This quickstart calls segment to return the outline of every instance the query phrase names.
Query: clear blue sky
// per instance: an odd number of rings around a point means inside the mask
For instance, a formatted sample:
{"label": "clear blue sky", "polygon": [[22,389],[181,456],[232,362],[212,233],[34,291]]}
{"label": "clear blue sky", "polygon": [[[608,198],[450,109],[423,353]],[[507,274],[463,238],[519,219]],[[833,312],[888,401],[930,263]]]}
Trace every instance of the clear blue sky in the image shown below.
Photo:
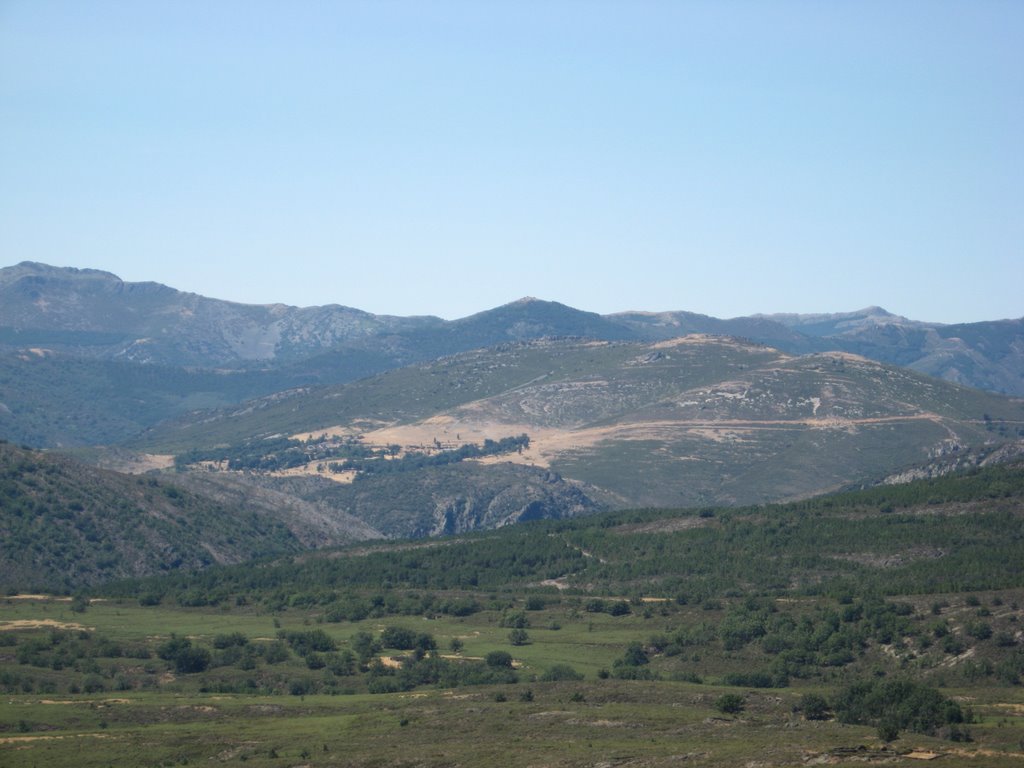
{"label": "clear blue sky", "polygon": [[916,319],[954,322],[1024,316],[1024,2],[637,1],[309,2],[0,0],[0,267],[26,260],[110,270],[127,280],[153,280],[206,295],[250,303],[344,304],[379,313],[464,316],[529,294],[600,312],[683,309],[725,317],[761,312],[843,311],[875,304]]}

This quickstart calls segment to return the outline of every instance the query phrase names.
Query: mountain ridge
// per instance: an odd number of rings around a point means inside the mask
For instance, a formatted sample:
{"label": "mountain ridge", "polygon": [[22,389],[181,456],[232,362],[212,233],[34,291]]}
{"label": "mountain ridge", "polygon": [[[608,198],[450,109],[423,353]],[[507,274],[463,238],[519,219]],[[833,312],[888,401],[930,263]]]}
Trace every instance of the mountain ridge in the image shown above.
{"label": "mountain ridge", "polygon": [[[24,262],[0,270],[0,348],[22,349],[39,341],[62,353],[149,363],[235,369],[299,366],[323,355],[336,356],[335,365],[318,369],[325,381],[343,381],[389,368],[503,342],[551,336],[583,336],[608,340],[658,340],[695,332],[747,337],[793,353],[835,350],[851,352],[913,368],[955,382],[1010,394],[1024,394],[1024,317],[952,325],[911,320],[875,306],[852,312],[816,314],[762,314],[724,319],[683,311],[630,311],[601,315],[529,296],[452,321],[430,316],[377,315],[340,304],[300,307],[283,304],[245,304],[209,298],[154,283],[129,283],[108,272]],[[345,359],[368,354],[378,357],[371,366],[357,365],[349,376]]]}
{"label": "mountain ridge", "polygon": [[281,304],[247,305],[206,298],[154,283],[126,283],[110,272],[26,263],[0,269],[0,437],[41,447],[117,444],[159,423],[197,409],[230,407],[250,400],[345,383],[472,350],[547,338],[584,338],[614,342],[659,342],[695,333],[744,338],[795,355],[830,352],[850,353],[909,368],[956,384],[1024,396],[1024,319],[953,325],[931,325],[908,320],[877,307],[828,315],[760,315],[724,320],[690,312],[628,312],[606,315],[583,311],[555,301],[526,297],[451,322],[435,317],[380,316],[342,305],[299,308]]}

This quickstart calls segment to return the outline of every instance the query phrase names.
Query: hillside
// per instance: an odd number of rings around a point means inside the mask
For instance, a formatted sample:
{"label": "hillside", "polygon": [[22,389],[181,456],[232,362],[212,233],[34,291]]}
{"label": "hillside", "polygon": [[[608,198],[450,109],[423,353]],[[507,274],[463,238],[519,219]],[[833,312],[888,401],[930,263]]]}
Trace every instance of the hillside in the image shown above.
{"label": "hillside", "polygon": [[229,406],[253,397],[267,395],[280,389],[288,380],[274,372],[223,372],[187,369],[162,365],[142,365],[119,361],[85,359],[40,349],[23,352],[0,353],[0,437],[9,441],[40,447],[62,447],[115,444],[132,438],[154,424],[196,410]]}
{"label": "hillside", "polygon": [[864,594],[892,596],[1024,587],[1024,462],[1015,462],[897,485],[831,494],[799,502],[743,507],[610,511],[585,517],[546,521],[453,537],[441,542],[383,542],[333,551],[281,557],[275,564],[245,565],[110,585],[101,594],[130,596],[159,582],[169,597],[179,590],[204,590],[272,599],[278,589],[292,593],[327,592],[334,588],[375,590],[383,582],[398,588],[455,590],[473,573],[479,590],[520,592],[533,588],[540,594],[598,595],[634,598],[683,596],[691,602],[753,594],[778,596]]}
{"label": "hillside", "polygon": [[179,455],[179,465],[235,460],[235,468],[317,475],[362,485],[368,470],[415,468],[414,461],[455,459],[466,447],[526,434],[530,445],[511,453],[464,461],[485,468],[501,461],[549,470],[566,479],[586,483],[591,495],[619,507],[754,503],[804,497],[854,484],[869,483],[937,456],[1019,438],[1024,432],[1024,403],[949,384],[902,369],[841,353],[795,357],[742,340],[694,336],[656,343],[556,340],[504,345],[405,368],[343,386],[305,392],[162,426],[134,444],[138,450]]}
{"label": "hillside", "polygon": [[333,511],[329,513],[270,493],[246,492],[235,498],[221,491],[219,501],[154,478],[123,475],[86,466],[65,457],[43,454],[0,443],[0,589],[72,591],[113,579],[179,570],[190,571],[216,564],[232,563],[300,551],[312,546],[336,545],[381,535],[357,520]]}

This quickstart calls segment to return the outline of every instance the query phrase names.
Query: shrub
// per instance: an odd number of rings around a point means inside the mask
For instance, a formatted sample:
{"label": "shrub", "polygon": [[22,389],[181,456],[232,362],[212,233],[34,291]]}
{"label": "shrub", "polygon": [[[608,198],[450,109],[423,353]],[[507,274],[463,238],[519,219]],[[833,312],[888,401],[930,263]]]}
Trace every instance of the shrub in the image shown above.
{"label": "shrub", "polygon": [[723,679],[725,685],[759,688],[783,688],[789,685],[788,677],[783,674],[774,674],[762,671],[750,671],[752,672],[727,674]]}
{"label": "shrub", "polygon": [[205,671],[210,664],[211,660],[211,654],[207,649],[199,647],[188,647],[179,652],[174,660],[175,668],[178,673],[185,674],[199,673]]}
{"label": "shrub", "polygon": [[577,672],[574,668],[567,664],[556,664],[546,670],[544,674],[539,679],[543,681],[574,681],[583,680],[584,674]]}
{"label": "shrub", "polygon": [[797,709],[802,712],[805,719],[810,720],[826,720],[830,718],[831,711],[826,699],[822,696],[814,693],[810,693],[802,696],[798,705]]}
{"label": "shrub", "polygon": [[286,641],[297,654],[304,657],[313,652],[332,652],[338,649],[335,641],[321,629],[307,631],[298,631],[279,633],[279,637]]}
{"label": "shrub", "polygon": [[513,629],[524,629],[529,627],[530,623],[526,615],[525,611],[520,611],[516,612],[508,612],[503,615],[500,626]]}
{"label": "shrub", "polygon": [[737,694],[724,694],[715,701],[715,708],[724,714],[738,715],[745,709],[745,703],[743,697]]}
{"label": "shrub", "polygon": [[216,649],[224,649],[235,646],[244,646],[248,643],[248,639],[242,632],[233,632],[231,633],[219,634],[214,637],[213,644]]}
{"label": "shrub", "polygon": [[510,653],[503,651],[492,651],[487,654],[485,658],[485,663],[490,667],[505,667],[510,668],[512,667],[513,659]]}
{"label": "shrub", "polygon": [[945,697],[935,688],[909,680],[892,679],[861,682],[848,686],[837,695],[834,707],[838,719],[844,723],[875,725],[881,729],[910,730],[917,733],[932,734],[943,725],[963,722],[965,716],[957,703]]}
{"label": "shrub", "polygon": [[619,667],[628,666],[633,667],[645,665],[649,663],[649,659],[640,642],[632,642],[627,647],[622,657],[614,661],[614,667]]}

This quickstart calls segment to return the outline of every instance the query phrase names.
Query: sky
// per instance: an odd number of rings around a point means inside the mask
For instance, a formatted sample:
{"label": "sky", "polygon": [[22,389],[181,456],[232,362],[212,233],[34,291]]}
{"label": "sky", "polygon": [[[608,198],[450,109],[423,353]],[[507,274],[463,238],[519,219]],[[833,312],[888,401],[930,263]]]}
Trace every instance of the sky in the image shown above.
{"label": "sky", "polygon": [[838,312],[876,305],[920,321],[967,322],[1024,316],[1024,3],[1013,0],[834,2],[711,0],[324,1],[198,0],[0,0],[0,267],[24,261],[108,270],[129,281],[151,280],[208,296],[247,303],[342,304],[381,314],[461,317],[531,295],[595,312],[687,310],[722,317],[778,312]]}

